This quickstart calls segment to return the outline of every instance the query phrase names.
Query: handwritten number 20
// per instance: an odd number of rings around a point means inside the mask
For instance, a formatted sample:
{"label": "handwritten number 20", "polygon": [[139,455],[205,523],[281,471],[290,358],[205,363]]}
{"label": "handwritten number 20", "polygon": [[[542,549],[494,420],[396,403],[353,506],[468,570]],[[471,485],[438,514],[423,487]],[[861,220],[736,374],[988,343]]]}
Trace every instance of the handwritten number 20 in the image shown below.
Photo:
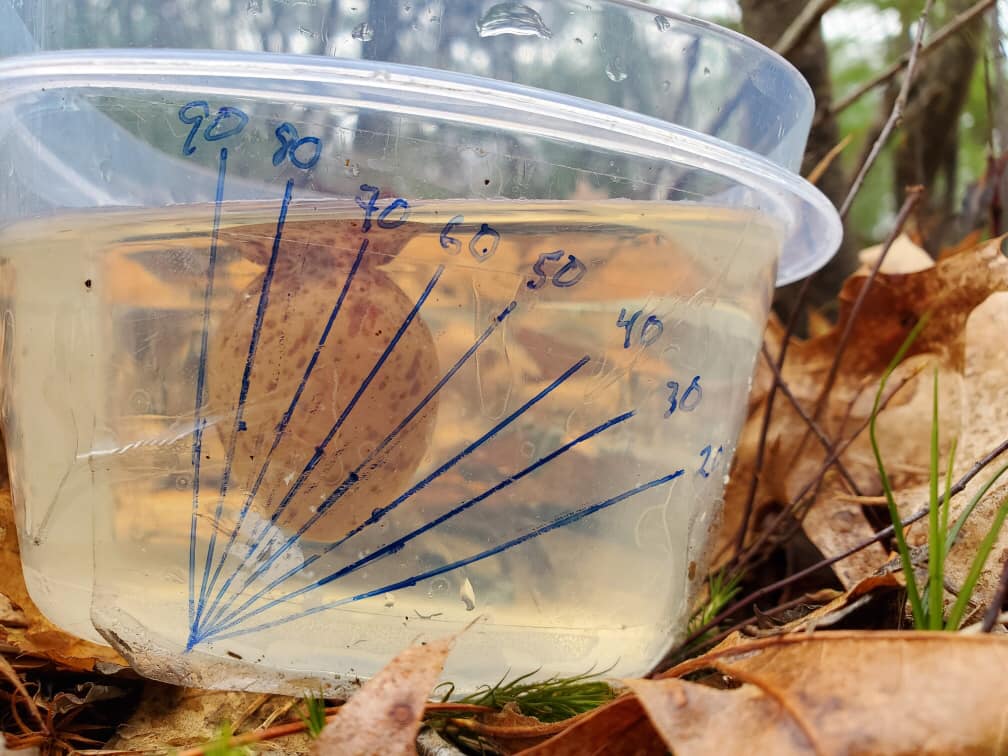
{"label": "handwritten number 20", "polygon": [[[215,115],[203,132],[203,138],[209,142],[222,140],[239,134],[245,127],[249,120],[247,114],[237,108],[229,106],[223,106],[217,110]],[[206,101],[192,101],[180,108],[178,115],[180,122],[192,126],[182,146],[182,154],[187,156],[193,154],[197,148],[192,144],[204,121],[210,118],[210,107]]]}

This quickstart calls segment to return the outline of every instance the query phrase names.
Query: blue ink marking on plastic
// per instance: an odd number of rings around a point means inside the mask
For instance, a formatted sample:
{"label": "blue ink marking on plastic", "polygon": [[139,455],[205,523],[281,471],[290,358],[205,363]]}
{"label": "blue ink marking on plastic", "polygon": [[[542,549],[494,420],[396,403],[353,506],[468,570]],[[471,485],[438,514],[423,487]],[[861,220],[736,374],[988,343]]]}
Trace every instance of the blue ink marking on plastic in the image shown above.
{"label": "blue ink marking on plastic", "polygon": [[244,412],[264,320],[270,299],[270,291],[280,250],[288,209],[292,198],[293,180],[287,180],[277,222],[271,253],[263,279],[242,376],[232,431],[226,452],[216,509],[214,513],[194,626],[198,628],[208,593],[207,584],[212,567],[218,529],[228,491],[238,436],[244,425]]}
{"label": "blue ink marking on plastic", "polygon": [[462,248],[462,243],[457,239],[450,236],[453,230],[464,222],[464,215],[455,215],[446,224],[440,233],[439,239],[442,249],[447,250],[449,255],[458,255]]}
{"label": "blue ink marking on plastic", "polygon": [[[377,220],[378,226],[383,229],[394,229],[406,223],[410,214],[409,203],[404,199],[400,198],[396,198],[379,213]],[[397,210],[401,210],[399,218],[392,221],[387,220],[390,214]]]}
{"label": "blue ink marking on plastic", "polygon": [[[313,455],[291,487],[286,493],[270,517],[270,524],[275,525],[290,502],[322,459],[326,447],[339,430],[361,397],[392,353],[405,332],[414,319],[436,285],[444,271],[444,265],[438,267],[419,298],[383,352],[342,411],[326,436],[316,448]],[[311,525],[306,525],[291,537],[247,578],[235,598],[239,595],[297,541],[301,534]],[[312,524],[318,513],[308,520]]]}
{"label": "blue ink marking on plastic", "polygon": [[377,209],[377,202],[380,192],[380,188],[365,184],[360,184],[359,190],[368,194],[367,201],[363,200],[359,195],[355,197],[355,202],[364,212],[364,217],[361,229],[363,233],[367,233],[371,227],[371,217]]}
{"label": "blue ink marking on plastic", "polygon": [[551,280],[553,285],[560,288],[566,288],[574,286],[582,280],[587,271],[586,266],[573,255],[568,255],[568,260],[566,264],[554,274]]}
{"label": "blue ink marking on plastic", "polygon": [[[273,166],[279,166],[285,159],[289,159],[292,164],[299,169],[309,169],[316,165],[321,155],[322,147],[321,139],[314,137],[308,137],[300,138],[297,129],[291,123],[285,122],[279,125],[274,132],[281,145],[274,153],[272,157]],[[311,155],[304,159],[298,156],[298,151],[305,146],[313,147]]]}
{"label": "blue ink marking on plastic", "polygon": [[543,266],[548,261],[557,261],[561,259],[564,253],[562,249],[552,252],[540,254],[537,260],[533,265],[533,272],[538,276],[537,280],[530,280],[526,282],[527,289],[536,290],[542,288],[545,284],[547,280],[547,275],[544,270]]}
{"label": "blue ink marking on plastic", "polygon": [[[178,111],[178,117],[181,122],[192,126],[182,146],[182,154],[188,156],[194,153],[196,148],[191,144],[205,118],[209,117],[209,106],[207,102],[201,100],[189,102]],[[190,109],[198,109],[203,112],[195,115],[190,114]]]}
{"label": "blue ink marking on plastic", "polygon": [[190,526],[188,600],[190,632],[189,642],[192,643],[195,629],[195,581],[197,538],[197,528],[199,508],[200,468],[202,456],[202,439],[207,421],[202,416],[202,409],[205,399],[205,384],[209,338],[210,315],[213,296],[219,232],[228,154],[227,148],[221,148],[219,156],[219,165],[215,196],[215,202],[205,289],[200,352],[197,374],[194,409],[195,426],[192,452],[193,478],[193,492],[191,522]]}
{"label": "blue ink marking on plastic", "polygon": [[[204,132],[204,137],[208,142],[222,140],[239,134],[247,124],[249,119],[246,113],[237,108],[229,106],[219,108],[213,120]],[[220,125],[235,117],[238,121],[222,131],[218,131]]]}
{"label": "blue ink marking on plastic", "polygon": [[696,472],[702,477],[707,479],[710,475],[710,472],[706,469],[711,457],[712,450],[712,446],[709,444],[700,451],[700,455],[703,459],[701,465]]}
{"label": "blue ink marking on plastic", "polygon": [[[293,396],[277,427],[273,441],[266,455],[255,480],[248,493],[230,534],[228,543],[223,551],[210,583],[208,591],[212,591],[227,558],[230,554],[235,540],[268,471],[273,455],[281,442],[295,410],[317,363],[322,349],[325,345],[337,316],[340,312],[369,244],[368,240],[364,239],[352,264],[336,302],[333,307],[313,353]],[[234,579],[240,569],[239,565],[214,598],[207,613],[208,618]],[[251,557],[259,543],[256,533],[250,540],[250,545],[242,563]]]}
{"label": "blue ink marking on plastic", "polygon": [[601,502],[575,510],[537,528],[484,551],[442,566],[387,585],[277,619],[246,628],[225,632],[226,628],[222,627],[216,632],[204,637],[219,640],[255,633],[347,604],[414,586],[423,581],[497,555],[521,544],[557,529],[577,522],[593,514],[653,488],[670,483],[684,474],[684,470],[680,469],[672,473],[645,483]]}
{"label": "blue ink marking on plastic", "polygon": [[688,387],[683,391],[681,397],[678,396],[680,385],[676,380],[668,381],[666,385],[672,391],[667,399],[669,407],[664,416],[668,418],[675,412],[677,408],[684,412],[692,412],[700,402],[702,398],[702,388],[700,384],[701,375],[695,375]]}
{"label": "blue ink marking on plastic", "polygon": [[622,308],[616,322],[616,326],[625,329],[625,334],[623,346],[624,349],[630,349],[631,341],[632,330],[637,320],[644,311],[638,310],[631,315],[627,320],[627,312],[626,308]]}
{"label": "blue ink marking on plastic", "polygon": [[[628,411],[595,427],[537,460],[523,469],[403,536],[383,546],[336,571],[306,586],[273,599],[243,617],[238,616],[253,603],[289,577],[308,567],[310,562],[299,565],[252,597],[218,624],[221,629],[243,622],[281,603],[292,600],[310,591],[333,582],[355,572],[370,563],[402,550],[406,544],[434,528],[468,510],[502,490],[517,482],[581,444],[602,433],[612,427],[628,420],[635,415],[635,411]],[[330,545],[323,553],[327,553],[347,539],[349,535],[338,543]],[[313,562],[322,555],[315,555]]]}
{"label": "blue ink marking on plastic", "polygon": [[[485,223],[482,223],[479,230],[471,239],[468,246],[471,255],[478,262],[483,262],[493,256],[499,245],[501,237],[500,233]],[[490,241],[490,246],[485,246],[482,241],[485,237],[489,237]]]}
{"label": "blue ink marking on plastic", "polygon": [[[367,475],[363,472],[382,451],[389,446],[408,425],[470,359],[479,348],[517,307],[517,303],[513,301],[495,317],[493,322],[483,333],[442,377],[428,393],[368,455],[326,499],[322,505],[327,509],[361,479]],[[341,543],[371,523],[365,522],[337,543]],[[320,556],[314,554],[301,565],[302,569],[307,567]],[[223,593],[231,583],[227,582],[214,601],[215,606]],[[208,622],[215,621],[213,613],[208,612],[207,617]],[[328,548],[326,554],[332,549]],[[281,580],[286,579],[286,574]]]}
{"label": "blue ink marking on plastic", "polygon": [[663,323],[656,315],[651,315],[646,319],[641,331],[641,342],[644,347],[649,346],[655,342],[662,335],[664,328]]}

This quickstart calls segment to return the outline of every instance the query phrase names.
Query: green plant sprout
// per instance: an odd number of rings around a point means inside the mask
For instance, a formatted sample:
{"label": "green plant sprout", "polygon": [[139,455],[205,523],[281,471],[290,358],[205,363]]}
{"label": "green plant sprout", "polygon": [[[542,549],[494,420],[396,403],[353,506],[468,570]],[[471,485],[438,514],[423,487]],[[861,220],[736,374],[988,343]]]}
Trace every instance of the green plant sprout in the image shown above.
{"label": "green plant sprout", "polygon": [[248,746],[234,746],[229,743],[234,735],[234,731],[232,726],[229,721],[224,721],[219,726],[216,734],[213,739],[206,744],[203,748],[204,756],[252,756],[253,752]]}
{"label": "green plant sprout", "polygon": [[298,713],[305,726],[310,738],[315,739],[320,736],[327,723],[326,716],[326,703],[322,693],[306,692],[303,697]]}
{"label": "green plant sprout", "polygon": [[951,442],[946,469],[944,494],[939,498],[939,381],[937,368],[934,373],[930,451],[928,523],[929,527],[927,581],[922,591],[918,585],[909,547],[906,541],[903,524],[882,457],[876,434],[876,420],[887,382],[929,320],[930,314],[925,314],[907,336],[881,377],[869,423],[869,437],[894,530],[895,539],[907,588],[907,599],[910,604],[915,629],[956,631],[963,620],[980,576],[1008,513],[1008,496],[1001,501],[986,535],[976,552],[967,576],[947,617],[944,613],[945,560],[958,539],[964,524],[981,499],[1008,469],[1008,464],[1003,465],[979,490],[949,530],[949,508],[951,496],[951,481],[957,444],[957,438]]}
{"label": "green plant sprout", "polygon": [[[700,628],[705,626],[712,620],[729,604],[736,598],[740,591],[741,573],[730,574],[726,569],[722,569],[708,576],[708,600],[696,610],[689,621],[688,632],[691,636]],[[714,630],[712,629],[704,637]],[[703,641],[703,637],[697,641]]]}

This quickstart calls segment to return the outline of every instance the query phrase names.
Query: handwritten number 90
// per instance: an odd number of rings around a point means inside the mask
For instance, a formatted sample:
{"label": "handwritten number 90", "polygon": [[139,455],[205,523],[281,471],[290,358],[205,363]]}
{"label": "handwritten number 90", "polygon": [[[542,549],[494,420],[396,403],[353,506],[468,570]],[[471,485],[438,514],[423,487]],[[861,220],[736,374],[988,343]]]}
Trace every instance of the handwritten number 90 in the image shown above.
{"label": "handwritten number 90", "polygon": [[[229,106],[219,108],[213,118],[203,131],[203,138],[209,142],[222,140],[237,135],[244,129],[248,122],[248,116],[240,109]],[[210,107],[206,101],[192,101],[183,106],[178,113],[179,119],[182,123],[192,125],[182,147],[182,154],[187,156],[193,154],[196,150],[193,141],[205,121],[210,118]]]}

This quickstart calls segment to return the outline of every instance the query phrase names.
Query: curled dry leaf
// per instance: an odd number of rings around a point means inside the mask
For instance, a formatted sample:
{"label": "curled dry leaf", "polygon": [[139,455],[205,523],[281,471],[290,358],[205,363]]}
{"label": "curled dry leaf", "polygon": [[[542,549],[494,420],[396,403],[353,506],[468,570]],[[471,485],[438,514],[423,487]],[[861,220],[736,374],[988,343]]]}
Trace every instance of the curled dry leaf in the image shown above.
{"label": "curled dry leaf", "polygon": [[[859,316],[851,320],[853,304],[868,278],[864,271],[847,280],[840,297],[840,319],[834,330],[820,337],[791,344],[782,376],[799,403],[812,415],[849,321],[851,330],[834,386],[817,420],[829,439],[854,439],[840,458],[862,494],[875,495],[882,492],[865,428],[880,375],[920,317],[929,311],[932,318],[915,343],[903,367],[892,377],[893,396],[879,417],[879,440],[895,487],[913,494],[899,498],[913,511],[928,501],[908,489],[926,479],[928,464],[927,440],[931,422],[931,367],[939,367],[942,390],[943,449],[959,431],[960,417],[968,421],[959,441],[963,469],[1008,434],[1000,399],[1008,385],[1008,374],[1003,369],[979,368],[977,342],[967,325],[974,310],[985,311],[994,293],[1008,291],[1007,237],[944,254],[933,267],[905,273],[880,273],[867,293]],[[766,455],[754,502],[757,523],[761,513],[794,501],[818,476],[827,453],[789,402],[778,392],[767,438]],[[867,539],[874,531],[846,485],[832,469],[824,478],[815,507],[807,515],[803,525],[810,540],[826,555],[833,555]],[[769,382],[756,380],[750,414],[741,436],[733,475],[726,492],[725,525],[719,551],[724,559],[739,527],[753,473]],[[887,554],[877,544],[838,564],[836,571],[844,585],[851,588],[884,564]],[[985,341],[979,349],[991,359],[1002,352],[999,341]],[[900,266],[913,268],[921,263],[897,257]],[[982,391],[962,387],[965,380],[982,386]],[[767,335],[779,340],[779,328],[771,325]],[[973,433],[982,422],[989,433]],[[963,447],[971,434],[978,443]],[[970,425],[970,412],[981,415]],[[1003,340],[1003,326],[994,332]]]}
{"label": "curled dry leaf", "polygon": [[23,577],[10,492],[5,484],[0,491],[0,643],[8,646],[20,653],[43,657],[64,668],[75,671],[92,671],[97,665],[101,671],[112,671],[128,665],[113,649],[83,640],[61,630],[44,617],[29,596]]}
{"label": "curled dry leaf", "polygon": [[663,756],[668,752],[635,696],[627,694],[588,714],[578,718],[577,722],[561,733],[537,746],[522,752],[522,756],[649,756]]}
{"label": "curled dry leaf", "polygon": [[1003,754],[1008,748],[1008,642],[998,637],[942,633],[852,632],[824,632],[764,639],[720,649],[678,666],[667,674],[677,675],[712,668],[742,684],[737,689],[719,690],[674,678],[626,681],[668,747],[678,756],[702,756],[731,753],[770,753],[782,756],[849,754]]}
{"label": "curled dry leaf", "polygon": [[397,656],[342,707],[317,739],[315,752],[321,756],[404,756],[416,754],[415,742],[421,723],[427,698],[436,684],[454,640],[452,636],[408,648]]}

